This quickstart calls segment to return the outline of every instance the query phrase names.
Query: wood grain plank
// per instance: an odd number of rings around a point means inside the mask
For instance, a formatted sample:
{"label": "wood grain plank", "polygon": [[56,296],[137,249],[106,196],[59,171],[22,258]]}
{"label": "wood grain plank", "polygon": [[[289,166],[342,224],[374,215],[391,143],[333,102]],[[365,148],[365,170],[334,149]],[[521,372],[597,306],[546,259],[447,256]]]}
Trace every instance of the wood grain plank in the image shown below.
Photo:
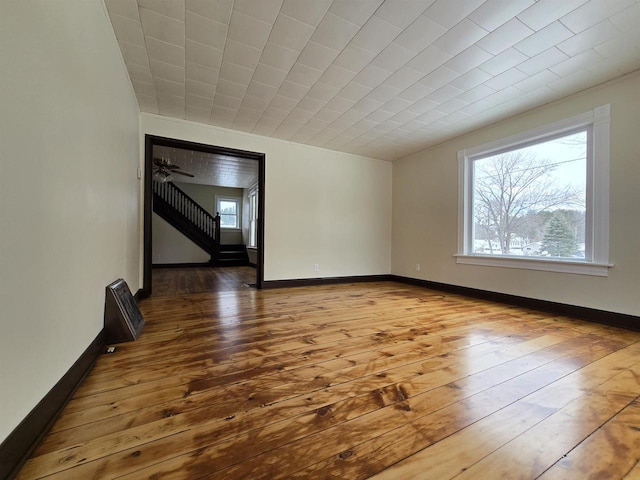
{"label": "wood grain plank", "polygon": [[[37,478],[365,478],[381,472],[381,476],[440,474],[497,478],[517,469],[527,479],[540,474],[575,477],[603,472],[618,437],[633,447],[635,430],[623,435],[636,421],[636,358],[640,358],[640,334],[535,311],[389,282],[379,282],[259,291],[238,286],[239,275],[190,270],[165,279],[166,288],[199,291],[215,283],[236,289],[150,298],[141,304],[147,324],[139,341],[120,345],[115,354],[102,356],[41,445],[20,473],[20,479]],[[637,470],[632,457],[614,472],[632,477]]]}

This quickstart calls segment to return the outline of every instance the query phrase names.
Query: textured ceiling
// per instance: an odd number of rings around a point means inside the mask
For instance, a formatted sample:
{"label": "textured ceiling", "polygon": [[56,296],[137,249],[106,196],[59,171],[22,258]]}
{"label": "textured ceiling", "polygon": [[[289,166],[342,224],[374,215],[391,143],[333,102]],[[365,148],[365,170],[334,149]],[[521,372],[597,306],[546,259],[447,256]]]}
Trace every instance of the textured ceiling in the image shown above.
{"label": "textured ceiling", "polygon": [[142,111],[388,160],[399,158],[459,134],[581,90],[640,68],[640,0],[106,0],[107,8]]}
{"label": "textured ceiling", "polygon": [[194,178],[174,174],[174,181],[178,182],[241,188],[249,188],[258,182],[258,164],[256,160],[230,156],[159,146],[153,146],[153,158],[162,158],[169,159],[172,164],[180,167],[180,171],[193,174]]}

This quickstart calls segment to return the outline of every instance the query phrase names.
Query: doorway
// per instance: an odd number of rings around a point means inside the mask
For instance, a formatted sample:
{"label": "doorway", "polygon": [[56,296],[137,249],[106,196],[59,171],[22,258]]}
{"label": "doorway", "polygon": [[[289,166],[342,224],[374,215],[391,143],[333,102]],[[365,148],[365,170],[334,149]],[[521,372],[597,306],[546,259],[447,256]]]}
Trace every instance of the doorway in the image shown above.
{"label": "doorway", "polygon": [[258,169],[257,206],[256,237],[256,277],[255,286],[261,289],[264,279],[264,214],[265,180],[265,154],[261,153],[228,148],[151,135],[145,135],[145,166],[144,189],[144,225],[143,229],[144,241],[143,281],[142,296],[151,296],[153,289],[152,267],[153,269],[152,242],[153,230],[152,226],[153,212],[153,201],[154,147],[165,147],[204,153],[226,158],[236,158],[242,161],[250,160],[257,162]]}

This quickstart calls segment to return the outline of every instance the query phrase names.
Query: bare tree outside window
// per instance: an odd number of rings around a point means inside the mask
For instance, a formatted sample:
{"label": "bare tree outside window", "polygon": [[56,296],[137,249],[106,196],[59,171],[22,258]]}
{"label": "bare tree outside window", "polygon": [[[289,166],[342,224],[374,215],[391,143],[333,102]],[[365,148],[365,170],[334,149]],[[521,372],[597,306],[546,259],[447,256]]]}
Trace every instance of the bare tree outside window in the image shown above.
{"label": "bare tree outside window", "polygon": [[[577,257],[584,256],[584,248],[580,249],[580,245],[584,240],[585,195],[586,187],[586,156],[587,130],[486,157],[473,160],[473,182],[474,252],[495,255],[536,255],[556,257]],[[550,236],[550,228],[555,232],[556,238],[562,230],[562,248]]]}

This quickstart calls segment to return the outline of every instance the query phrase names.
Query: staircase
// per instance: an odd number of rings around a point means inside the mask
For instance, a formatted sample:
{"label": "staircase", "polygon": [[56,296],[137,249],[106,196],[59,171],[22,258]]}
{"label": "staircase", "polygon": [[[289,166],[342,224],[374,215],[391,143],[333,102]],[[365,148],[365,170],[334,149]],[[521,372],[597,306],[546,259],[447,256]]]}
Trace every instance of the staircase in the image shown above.
{"label": "staircase", "polygon": [[153,182],[153,211],[197,245],[211,255],[210,263],[214,266],[242,266],[250,264],[245,245],[220,245],[220,215],[213,217],[182,190],[170,182],[163,183]]}
{"label": "staircase", "polygon": [[216,266],[245,266],[249,265],[249,258],[245,245],[238,244],[240,245],[221,245],[220,250],[214,264]]}

